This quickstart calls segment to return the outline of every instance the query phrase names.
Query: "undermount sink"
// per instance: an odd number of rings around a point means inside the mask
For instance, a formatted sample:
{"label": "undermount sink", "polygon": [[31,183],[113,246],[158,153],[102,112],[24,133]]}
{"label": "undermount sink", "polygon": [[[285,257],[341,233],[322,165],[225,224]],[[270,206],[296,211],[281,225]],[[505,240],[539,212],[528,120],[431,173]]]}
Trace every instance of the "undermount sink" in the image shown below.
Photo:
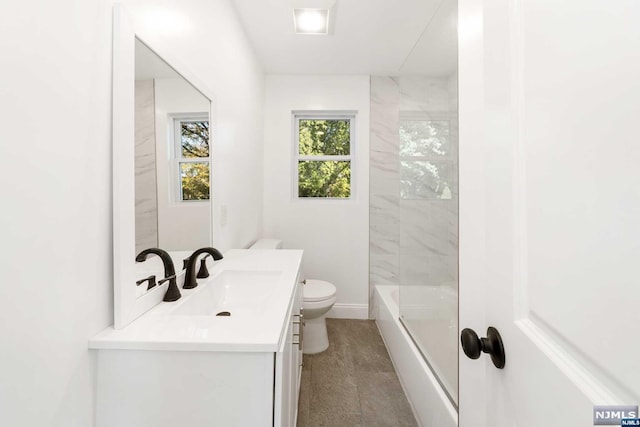
{"label": "undermount sink", "polygon": [[230,316],[255,315],[263,312],[279,281],[282,275],[281,271],[260,270],[256,271],[236,270],[224,270],[200,286],[198,290],[184,301],[171,310],[168,314],[175,315],[216,316]]}

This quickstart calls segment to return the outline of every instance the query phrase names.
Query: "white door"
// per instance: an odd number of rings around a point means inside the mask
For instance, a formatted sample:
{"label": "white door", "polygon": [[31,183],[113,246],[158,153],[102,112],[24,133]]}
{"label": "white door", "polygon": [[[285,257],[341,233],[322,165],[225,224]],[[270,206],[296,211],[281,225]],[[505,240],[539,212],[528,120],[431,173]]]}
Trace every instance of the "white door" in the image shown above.
{"label": "white door", "polygon": [[459,0],[460,74],[460,328],[472,328],[482,337],[490,325],[501,333],[507,358],[504,369],[495,368],[486,354],[473,361],[460,352],[460,426],[579,427],[593,426],[593,405],[636,405],[640,403],[640,131],[640,0]]}

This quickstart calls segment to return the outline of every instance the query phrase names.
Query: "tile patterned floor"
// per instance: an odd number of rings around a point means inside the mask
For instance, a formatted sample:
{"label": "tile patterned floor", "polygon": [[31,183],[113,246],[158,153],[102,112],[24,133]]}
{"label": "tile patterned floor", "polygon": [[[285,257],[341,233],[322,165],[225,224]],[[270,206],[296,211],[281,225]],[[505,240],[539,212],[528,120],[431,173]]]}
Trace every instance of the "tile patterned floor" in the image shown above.
{"label": "tile patterned floor", "polygon": [[297,427],[412,427],[417,425],[411,409],[396,374],[386,349],[374,321],[361,320],[327,319],[327,324],[330,346],[328,350],[320,354],[304,356]]}

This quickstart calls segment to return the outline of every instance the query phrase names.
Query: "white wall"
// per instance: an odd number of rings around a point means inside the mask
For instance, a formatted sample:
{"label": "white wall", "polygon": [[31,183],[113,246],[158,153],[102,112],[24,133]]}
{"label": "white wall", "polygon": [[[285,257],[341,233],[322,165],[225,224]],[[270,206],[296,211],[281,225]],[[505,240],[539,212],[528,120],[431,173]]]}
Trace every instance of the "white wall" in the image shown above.
{"label": "white wall", "polygon": [[155,86],[155,122],[158,220],[158,238],[160,247],[166,250],[193,250],[211,244],[211,203],[202,201],[183,203],[174,201],[178,178],[175,163],[172,159],[174,155],[172,118],[171,114],[198,113],[209,113],[209,101],[182,78],[159,78],[154,80]]}
{"label": "white wall", "polygon": [[[0,9],[0,51],[2,55],[0,78],[0,180],[3,197],[0,226],[0,426],[46,426],[85,427],[94,425],[95,355],[87,351],[87,338],[112,323],[111,138],[111,0],[18,1],[4,0]],[[222,249],[245,245],[257,238],[261,228],[262,120],[263,74],[242,32],[228,0],[185,0],[178,2],[154,0],[126,0],[125,4],[150,45],[164,43],[216,92],[218,156],[218,178],[225,186],[218,189],[220,201],[229,204],[229,224],[219,230],[215,244]],[[174,30],[152,14],[170,9],[169,17],[183,20],[182,30]]]}
{"label": "white wall", "polygon": [[[285,248],[300,248],[305,250],[304,269],[306,277],[326,280],[335,284],[337,288],[336,316],[367,316],[368,284],[368,244],[369,118],[369,76],[310,76],[268,75],[266,81],[265,111],[264,218],[264,237],[282,238]],[[292,115],[293,110],[356,110],[355,158],[353,180],[354,200],[295,200],[292,193],[293,170],[298,167],[293,164]]]}

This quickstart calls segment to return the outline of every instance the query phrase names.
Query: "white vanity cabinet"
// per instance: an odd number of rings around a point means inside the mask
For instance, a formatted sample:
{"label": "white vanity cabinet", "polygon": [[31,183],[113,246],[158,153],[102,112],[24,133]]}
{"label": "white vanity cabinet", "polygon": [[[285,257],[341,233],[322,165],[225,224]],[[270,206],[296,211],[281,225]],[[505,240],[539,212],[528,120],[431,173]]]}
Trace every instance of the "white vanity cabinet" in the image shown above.
{"label": "white vanity cabinet", "polygon": [[228,317],[182,314],[190,301],[185,301],[183,305],[168,303],[153,309],[124,329],[109,328],[90,340],[89,346],[97,352],[97,382],[96,427],[216,427],[295,427],[302,360],[300,340],[301,325],[302,287],[298,280],[302,251],[237,251],[231,252],[212,274],[211,282],[197,288],[184,299],[203,298],[212,293],[205,287],[215,285],[216,277],[240,277],[238,270],[248,265],[253,276],[269,268],[278,270],[278,275],[270,274],[274,292],[251,316],[256,316],[250,323],[242,317],[241,305]]}
{"label": "white vanity cabinet", "polygon": [[303,326],[304,319],[302,312],[302,285],[298,282],[289,317],[289,322],[281,348],[276,355],[275,374],[276,381],[275,388],[275,411],[274,426],[295,426],[297,421],[298,400],[302,368]]}

